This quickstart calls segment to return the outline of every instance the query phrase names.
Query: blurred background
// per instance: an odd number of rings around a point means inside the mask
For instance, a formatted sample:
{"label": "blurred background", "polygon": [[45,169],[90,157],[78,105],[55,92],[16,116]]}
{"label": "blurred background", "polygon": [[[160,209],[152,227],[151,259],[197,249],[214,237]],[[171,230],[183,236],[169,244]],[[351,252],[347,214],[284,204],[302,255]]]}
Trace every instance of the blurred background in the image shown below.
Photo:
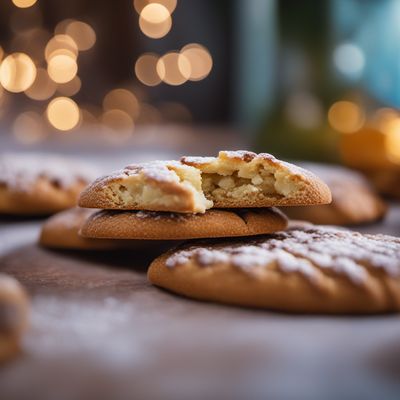
{"label": "blurred background", "polygon": [[400,186],[400,117],[397,110],[400,105],[400,0],[213,0],[126,0],[115,2],[104,0],[3,0],[0,4],[0,143],[3,148],[45,149],[56,145],[58,149],[133,149],[168,150],[172,153],[215,153],[215,149],[246,147],[287,158],[340,162],[363,171],[381,186]]}

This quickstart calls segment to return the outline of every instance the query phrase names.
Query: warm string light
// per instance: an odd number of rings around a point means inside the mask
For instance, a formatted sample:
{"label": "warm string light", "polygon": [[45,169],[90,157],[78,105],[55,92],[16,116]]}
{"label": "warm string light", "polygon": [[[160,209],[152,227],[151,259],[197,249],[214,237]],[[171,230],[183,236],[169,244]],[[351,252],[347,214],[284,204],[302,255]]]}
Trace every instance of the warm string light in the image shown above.
{"label": "warm string light", "polygon": [[169,12],[171,15],[175,9],[177,4],[177,0],[134,0],[134,7],[137,13],[139,14],[142,12],[143,8],[149,4],[156,3],[163,5]]}
{"label": "warm string light", "polygon": [[203,46],[196,43],[192,43],[187,45],[182,48],[181,53],[190,63],[191,72],[188,79],[192,81],[198,81],[203,79],[207,77],[211,71],[213,64],[212,58],[208,50]]}
{"label": "warm string light", "polygon": [[53,96],[57,88],[56,84],[49,76],[46,70],[42,68],[38,68],[35,81],[33,83],[29,88],[25,90],[25,94],[30,98],[34,100],[41,101],[46,100]]}
{"label": "warm string light", "polygon": [[[160,123],[163,119],[184,122],[191,121],[190,111],[179,103],[162,103],[159,109],[150,104],[140,101],[131,90],[120,88],[114,89],[107,93],[103,100],[103,111],[88,105],[84,108],[80,107],[71,98],[81,89],[81,81],[77,74],[79,53],[93,47],[96,41],[96,34],[92,27],[85,22],[67,18],[56,25],[53,36],[41,27],[42,15],[38,7],[34,7],[22,16],[16,10],[10,20],[14,34],[10,49],[11,53],[6,56],[0,46],[0,101],[4,101],[3,87],[10,92],[24,92],[26,96],[35,101],[44,101],[50,99],[57,93],[57,97],[50,100],[43,115],[35,111],[23,111],[14,121],[13,132],[17,140],[25,144],[33,144],[45,138],[44,116],[53,128],[65,132],[74,129],[82,123],[92,125],[101,123],[108,132],[118,133],[113,140],[122,141],[131,135],[136,123]],[[146,53],[139,57],[135,65],[135,73],[139,81],[148,86],[154,86],[164,82],[170,85],[180,85],[190,80],[195,81],[203,79],[209,74],[212,68],[212,57],[204,46],[192,43],[177,51],[168,52],[162,56]],[[172,15],[177,5],[177,0],[134,0],[134,6],[139,15],[139,25],[143,33],[155,39],[165,36],[172,27]],[[18,8],[28,8],[35,4],[37,0],[12,0]],[[13,50],[20,50],[13,54]]]}
{"label": "warm string light", "polygon": [[183,47],[180,52],[173,51],[168,53],[161,57],[153,53],[146,53],[140,56],[135,64],[135,75],[139,81],[148,86],[156,86],[162,81],[167,84],[175,86],[183,84],[189,80],[194,81],[198,81],[207,77],[212,69],[213,63],[211,55],[205,47],[196,43],[192,43]]}
{"label": "warm string light", "polygon": [[72,80],[76,75],[78,70],[78,66],[76,61],[72,57],[62,54],[60,54],[53,57],[49,60],[47,70],[50,77],[54,82],[59,83],[66,83]]}
{"label": "warm string light", "polygon": [[61,54],[66,55],[72,58],[77,59],[78,55],[78,47],[74,40],[70,36],[63,34],[57,34],[49,40],[46,46],[45,51],[45,58],[47,62],[54,56]]}
{"label": "warm string light", "polygon": [[155,86],[161,83],[161,79],[157,71],[157,63],[159,58],[156,54],[152,53],[145,53],[139,57],[135,64],[135,73],[138,80],[144,84],[148,86]]}
{"label": "warm string light", "polygon": [[65,30],[65,34],[72,38],[76,44],[79,51],[86,51],[92,48],[96,41],[96,36],[95,32],[92,27],[88,24],[84,22],[80,21],[72,21],[66,25]]}
{"label": "warm string light", "polygon": [[36,76],[36,66],[30,57],[24,53],[13,53],[6,57],[2,62],[0,68],[0,82],[3,87],[10,92],[19,93],[26,90],[34,83]]}
{"label": "warm string light", "polygon": [[38,0],[12,0],[13,4],[19,8],[28,8],[34,5],[37,1]]}
{"label": "warm string light", "polygon": [[103,109],[106,111],[115,110],[119,110],[124,112],[129,115],[132,119],[136,119],[139,114],[140,108],[138,100],[134,94],[130,91],[126,89],[120,88],[115,89],[107,93],[103,100]]}
{"label": "warm string light", "polygon": [[[192,43],[183,47],[180,52],[172,51],[160,57],[154,54],[146,53],[140,56],[135,63],[135,75],[139,81],[148,86],[156,86],[162,81],[169,85],[176,86],[181,85],[189,80],[194,81],[198,81],[203,79],[208,76],[211,71],[213,64],[212,58],[208,50],[202,45],[196,43]],[[172,20],[171,15],[175,9],[177,4],[177,0],[134,0],[134,7],[139,15],[139,26],[143,33],[149,37],[156,39],[165,36],[170,30],[172,26]]]}
{"label": "warm string light", "polygon": [[139,21],[139,26],[143,33],[147,36],[151,38],[156,39],[164,37],[170,30],[172,26],[172,19],[170,13],[167,8],[162,5],[158,3],[152,3],[145,6],[142,10],[140,14]]}
{"label": "warm string light", "polygon": [[372,123],[377,130],[385,135],[385,151],[389,160],[396,163],[400,163],[400,114],[396,110],[389,108],[381,108],[376,111],[373,116]]}
{"label": "warm string light", "polygon": [[[131,116],[127,113],[121,110],[117,109],[113,109],[104,112],[101,117],[101,122],[103,126],[106,130],[110,130],[111,135],[107,137],[113,141],[121,142],[129,138],[132,134],[134,129],[134,122]],[[118,132],[118,136],[114,135]]]}
{"label": "warm string light", "polygon": [[55,128],[61,131],[67,131],[72,129],[76,127],[80,120],[80,111],[78,106],[72,99],[65,97],[57,97],[50,102],[47,108],[46,113],[47,118],[50,124]]}
{"label": "warm string light", "polygon": [[188,59],[183,55],[177,52],[171,52],[166,54],[158,60],[156,68],[158,74],[161,80],[170,85],[180,85],[184,83],[189,79],[191,72],[191,65]]}
{"label": "warm string light", "polygon": [[348,101],[340,101],[333,103],[328,112],[328,120],[331,126],[336,130],[342,133],[352,133],[358,131],[364,125],[365,119],[365,114],[363,110],[356,104],[352,102]]}

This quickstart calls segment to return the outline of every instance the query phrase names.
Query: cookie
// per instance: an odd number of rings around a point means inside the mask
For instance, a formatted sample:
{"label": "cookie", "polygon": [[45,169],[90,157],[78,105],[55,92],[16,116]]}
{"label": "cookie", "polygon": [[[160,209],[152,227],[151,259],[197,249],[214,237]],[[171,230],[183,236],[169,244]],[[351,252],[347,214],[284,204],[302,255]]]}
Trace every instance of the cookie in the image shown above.
{"label": "cookie", "polygon": [[79,202],[80,207],[108,209],[143,210],[164,211],[186,213],[203,213],[210,208],[243,208],[324,204],[331,201],[330,189],[312,173],[285,162],[278,160],[271,155],[264,153],[259,155],[246,151],[221,151],[218,157],[184,157],[179,161],[157,161],[141,164],[132,164],[119,171],[98,179],[82,192]]}
{"label": "cookie", "polygon": [[83,237],[79,234],[81,227],[90,216],[99,210],[93,209],[85,209],[76,207],[56,214],[49,218],[42,226],[39,242],[41,246],[54,249],[77,250],[106,250],[119,249],[142,250],[144,251],[153,250],[157,253],[161,251],[165,251],[178,244],[178,242],[137,240],[120,240],[94,239]]}
{"label": "cookie", "polygon": [[89,182],[93,180],[97,173],[92,167],[79,161],[60,157],[40,154],[25,154],[5,154],[0,157],[0,213],[22,215],[46,215],[75,206],[79,194]]}
{"label": "cookie", "polygon": [[227,210],[213,209],[201,214],[185,214],[149,211],[117,211],[103,210],[91,215],[82,226],[81,235],[87,237],[96,238],[170,240],[181,240],[197,238],[207,238],[257,235],[279,231],[285,229],[287,225],[287,219],[279,210],[271,208],[263,209],[249,209]]}
{"label": "cookie", "polygon": [[20,284],[13,278],[0,273],[0,362],[3,362],[15,356],[20,350],[20,343],[21,337],[26,328],[28,323],[29,305],[28,297]]}
{"label": "cookie", "polygon": [[287,231],[256,238],[233,240],[210,244],[205,241],[196,245],[190,244],[168,252],[155,260],[149,268],[148,277],[152,283],[176,293],[196,299],[231,304],[291,312],[340,314],[357,313],[364,314],[400,311],[400,238],[381,235],[365,235],[335,228],[304,225]]}
{"label": "cookie", "polygon": [[363,224],[381,219],[385,215],[387,208],[384,202],[376,193],[364,176],[357,172],[343,167],[312,163],[303,163],[302,166],[318,175],[330,188],[332,195],[332,202],[327,205],[323,205],[285,208],[284,212],[291,218],[306,220],[316,224],[341,225]]}

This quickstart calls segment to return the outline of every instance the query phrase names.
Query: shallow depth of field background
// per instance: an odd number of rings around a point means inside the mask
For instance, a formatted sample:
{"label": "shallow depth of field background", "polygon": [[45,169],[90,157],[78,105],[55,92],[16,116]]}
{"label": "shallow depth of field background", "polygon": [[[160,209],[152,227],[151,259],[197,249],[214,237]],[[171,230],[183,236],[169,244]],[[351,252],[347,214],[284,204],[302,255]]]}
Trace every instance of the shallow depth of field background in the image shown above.
{"label": "shallow depth of field background", "polygon": [[299,0],[137,0],[133,1],[85,0],[3,0],[0,5],[0,142],[4,148],[33,150],[56,146],[57,150],[68,148],[139,149],[145,143],[147,149],[168,148],[178,153],[180,149],[194,152],[193,143],[201,143],[203,152],[213,153],[221,144],[228,148],[245,147],[268,152],[290,159],[305,159],[344,163],[362,170],[373,168],[395,171],[400,164],[400,118],[397,110],[400,105],[400,65],[399,61],[400,33],[400,0]]}

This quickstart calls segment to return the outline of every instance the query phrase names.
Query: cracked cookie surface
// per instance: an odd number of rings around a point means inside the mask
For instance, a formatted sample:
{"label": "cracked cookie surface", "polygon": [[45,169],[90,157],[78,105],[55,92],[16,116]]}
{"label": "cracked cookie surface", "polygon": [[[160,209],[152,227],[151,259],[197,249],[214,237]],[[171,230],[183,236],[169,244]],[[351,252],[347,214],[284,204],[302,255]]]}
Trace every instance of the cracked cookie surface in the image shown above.
{"label": "cracked cookie surface", "polygon": [[197,299],[247,306],[294,312],[337,313],[371,313],[400,311],[400,238],[381,235],[363,235],[359,233],[304,223],[304,227],[295,227],[287,231],[255,238],[241,239],[211,244],[206,242],[190,245],[173,250],[155,260],[148,271],[149,280],[154,284],[183,295]]}

